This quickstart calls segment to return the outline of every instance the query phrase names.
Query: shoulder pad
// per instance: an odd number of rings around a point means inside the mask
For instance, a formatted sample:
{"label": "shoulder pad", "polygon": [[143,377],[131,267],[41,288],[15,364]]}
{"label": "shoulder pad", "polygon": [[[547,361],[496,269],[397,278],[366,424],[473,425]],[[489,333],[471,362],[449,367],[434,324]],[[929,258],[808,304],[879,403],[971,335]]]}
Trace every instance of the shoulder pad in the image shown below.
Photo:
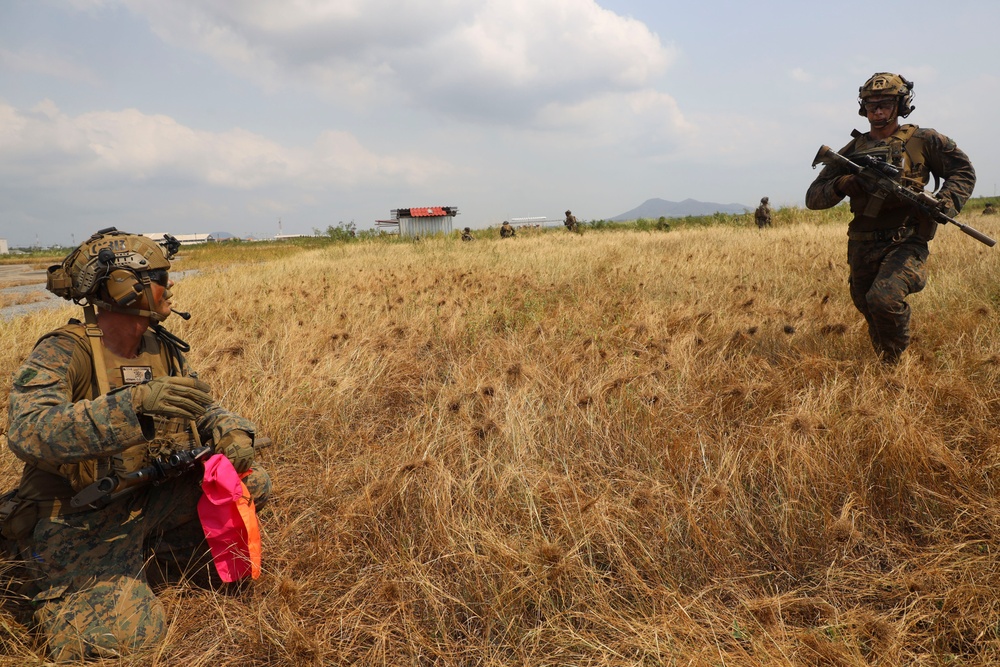
{"label": "shoulder pad", "polygon": [[[44,340],[48,338],[58,336],[71,337],[81,343],[87,343],[87,338],[84,325],[78,321],[71,319],[69,323],[47,333],[42,336],[35,342],[35,347]],[[89,353],[89,344],[87,346],[88,351]]]}

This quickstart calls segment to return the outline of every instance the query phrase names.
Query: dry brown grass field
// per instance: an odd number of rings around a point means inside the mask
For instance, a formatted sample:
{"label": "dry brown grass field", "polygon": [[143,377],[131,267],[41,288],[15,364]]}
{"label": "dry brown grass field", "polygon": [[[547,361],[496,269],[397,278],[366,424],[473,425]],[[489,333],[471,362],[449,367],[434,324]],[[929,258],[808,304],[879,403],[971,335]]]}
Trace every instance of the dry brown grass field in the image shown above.
{"label": "dry brown grass field", "polygon": [[[200,268],[175,287],[175,305],[195,315],[188,323],[172,317],[167,327],[192,343],[191,361],[224,405],[253,419],[276,443],[260,455],[276,482],[271,503],[263,512],[264,575],[251,586],[208,591],[185,581],[159,590],[171,620],[169,639],[158,654],[105,664],[255,667],[317,665],[730,666],[993,665],[1000,654],[1000,254],[947,227],[932,244],[929,287],[912,297],[914,342],[898,368],[880,366],[847,292],[846,224],[817,224],[804,212],[781,217],[772,230],[733,226],[654,232],[525,233],[514,239],[437,239],[408,244],[369,241],[294,252],[190,256],[174,268]],[[79,310],[70,307],[0,323],[0,398],[5,405],[10,375],[38,337]],[[2,664],[39,664],[41,652],[30,633],[0,606]],[[15,485],[19,465],[5,448],[0,456],[2,486]],[[998,237],[1000,219],[967,221]]]}
{"label": "dry brown grass field", "polygon": [[4,308],[15,305],[28,304],[43,300],[48,296],[44,289],[44,284],[37,290],[22,293],[4,294],[0,294],[0,308]]}

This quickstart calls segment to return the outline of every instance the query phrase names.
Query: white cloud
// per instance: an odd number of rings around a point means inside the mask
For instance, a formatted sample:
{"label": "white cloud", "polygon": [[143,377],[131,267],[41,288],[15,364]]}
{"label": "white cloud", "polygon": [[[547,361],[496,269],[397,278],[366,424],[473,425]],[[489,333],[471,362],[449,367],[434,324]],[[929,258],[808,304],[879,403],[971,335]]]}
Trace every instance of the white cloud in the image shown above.
{"label": "white cloud", "polygon": [[14,178],[64,184],[88,179],[94,182],[137,183],[155,181],[200,184],[234,190],[246,190],[290,183],[303,188],[348,187],[391,180],[417,184],[449,172],[450,166],[444,160],[411,154],[379,155],[363,146],[354,136],[346,132],[324,131],[309,148],[289,147],[239,128],[216,134],[186,127],[167,115],[146,115],[134,109],[111,112],[92,112],[73,117],[60,112],[51,101],[45,101],[26,113],[0,102],[0,172]]}
{"label": "white cloud", "polygon": [[675,100],[669,95],[650,89],[623,94],[608,93],[573,104],[550,103],[539,112],[537,127],[555,133],[571,146],[584,149],[629,145],[647,154],[660,154],[672,151],[680,144],[688,142],[698,133],[697,129],[681,112]]}
{"label": "white cloud", "polygon": [[611,92],[626,92],[646,88],[671,64],[675,53],[642,23],[599,7],[594,0],[508,0],[502,3],[479,0],[346,0],[275,2],[267,0],[175,0],[167,4],[156,0],[121,0],[134,11],[146,17],[155,32],[169,42],[201,50],[247,78],[271,89],[290,84],[311,86],[335,99],[346,97],[357,104],[405,99],[419,106],[470,118],[501,119],[517,113],[524,119],[551,103],[570,104]]}

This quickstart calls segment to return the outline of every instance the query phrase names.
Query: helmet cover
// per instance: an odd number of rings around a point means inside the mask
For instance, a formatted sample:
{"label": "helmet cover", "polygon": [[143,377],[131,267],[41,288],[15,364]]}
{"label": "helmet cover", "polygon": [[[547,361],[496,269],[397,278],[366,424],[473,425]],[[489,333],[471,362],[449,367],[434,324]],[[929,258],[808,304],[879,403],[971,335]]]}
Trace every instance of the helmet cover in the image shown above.
{"label": "helmet cover", "polygon": [[865,100],[872,97],[893,96],[898,98],[897,114],[901,117],[906,117],[916,108],[912,105],[914,84],[901,75],[887,72],[873,74],[859,89],[859,115],[863,116],[867,115],[864,105]]}
{"label": "helmet cover", "polygon": [[180,245],[174,237],[165,234],[165,241],[161,244],[148,237],[119,231],[112,226],[94,234],[66,257],[61,264],[49,266],[46,288],[58,296],[79,303],[85,300],[92,301],[101,284],[114,272],[125,270],[131,272],[140,280],[142,274],[159,269],[170,269],[170,260],[176,253]]}

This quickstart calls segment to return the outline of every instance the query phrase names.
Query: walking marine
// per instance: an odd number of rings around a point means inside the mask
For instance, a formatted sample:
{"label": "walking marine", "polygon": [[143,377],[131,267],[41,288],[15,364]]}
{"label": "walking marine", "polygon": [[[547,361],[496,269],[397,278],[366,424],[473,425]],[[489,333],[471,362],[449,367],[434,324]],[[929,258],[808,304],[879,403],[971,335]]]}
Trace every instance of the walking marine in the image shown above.
{"label": "walking marine", "polygon": [[758,228],[770,227],[772,223],[772,215],[767,196],[763,196],[760,201],[760,204],[755,211],[755,221]]}
{"label": "walking marine", "polygon": [[516,234],[515,230],[509,221],[504,220],[500,228],[500,238],[513,238]]}
{"label": "walking marine", "polygon": [[564,225],[568,231],[579,233],[583,233],[579,223],[577,220],[576,216],[572,214],[570,210],[566,210],[565,215]]}
{"label": "walking marine", "polygon": [[[927,278],[928,242],[934,237],[938,224],[952,220],[971,195],[975,184],[975,172],[969,159],[950,138],[934,130],[898,122],[913,112],[913,83],[894,73],[876,73],[859,88],[859,114],[869,120],[869,132],[853,131],[851,140],[837,155],[823,146],[816,160],[826,164],[806,193],[806,206],[811,209],[831,208],[848,196],[853,217],[848,228],[848,257],[851,296],[856,308],[865,317],[874,351],[884,363],[895,364],[910,343],[910,309],[905,297],[924,288]],[[933,175],[936,191],[933,196],[923,192]]]}
{"label": "walking marine", "polygon": [[[148,585],[146,567],[185,568],[194,563],[206,563],[207,548],[197,513],[202,473],[194,460],[209,451],[225,454],[238,472],[249,473],[244,481],[259,509],[266,501],[271,486],[267,473],[254,463],[257,426],[215,403],[210,386],[198,377],[183,356],[191,348],[160,324],[172,313],[169,268],[180,243],[168,236],[163,246],[150,239],[109,228],[95,234],[48,272],[47,289],[84,307],[85,322],[74,321],[43,336],[15,374],[9,404],[9,448],[25,464],[18,488],[5,496],[0,515],[5,547],[17,564],[21,592],[32,599],[34,620],[53,660],[60,662],[119,656],[158,645],[165,637],[167,621],[162,605]],[[164,475],[153,484],[142,483],[158,468]]]}

